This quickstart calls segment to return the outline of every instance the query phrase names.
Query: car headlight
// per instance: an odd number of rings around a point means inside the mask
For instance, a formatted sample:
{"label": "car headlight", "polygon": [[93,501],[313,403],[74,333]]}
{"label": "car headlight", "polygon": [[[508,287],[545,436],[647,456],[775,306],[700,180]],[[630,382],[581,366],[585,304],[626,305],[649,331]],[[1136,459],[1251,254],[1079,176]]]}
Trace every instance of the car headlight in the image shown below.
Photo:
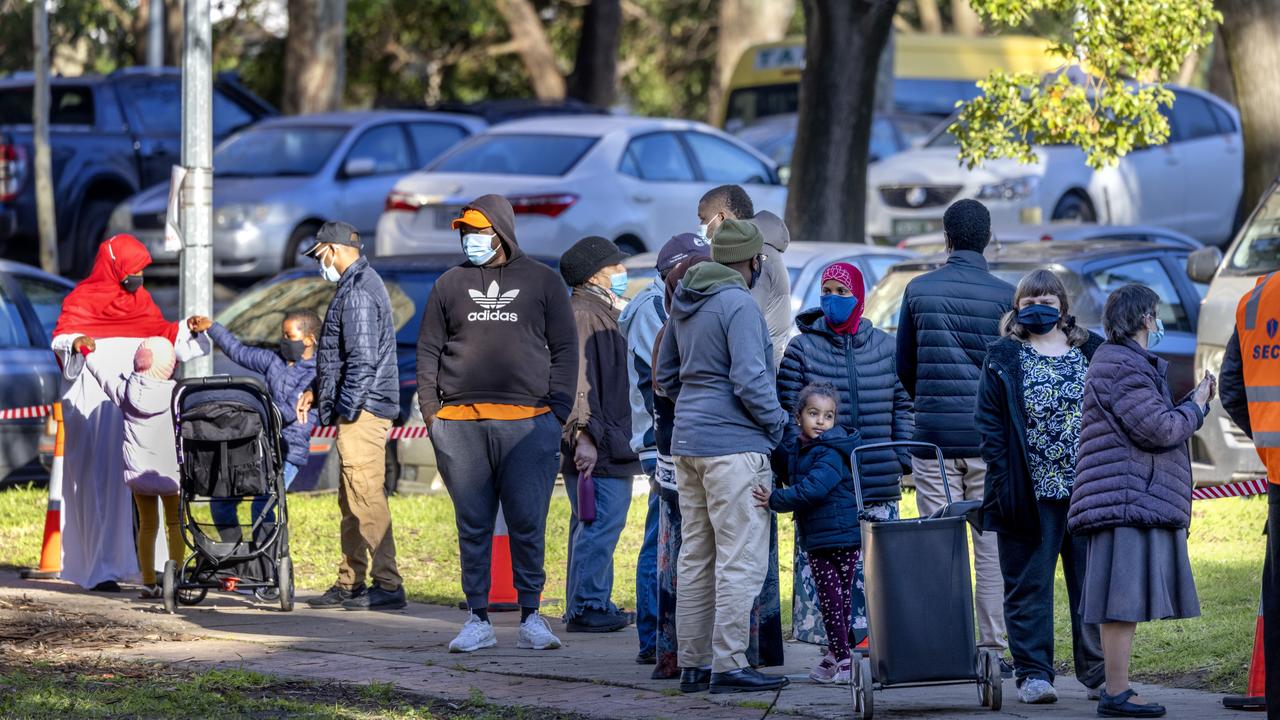
{"label": "car headlight", "polygon": [[1001,200],[1008,201],[1026,198],[1035,193],[1038,188],[1040,180],[1039,176],[1025,176],[982,186],[978,194],[978,200]]}
{"label": "car headlight", "polygon": [[1213,345],[1202,345],[1197,348],[1195,359],[1195,378],[1202,377],[1206,369],[1216,376],[1220,374],[1222,364],[1225,354],[1225,347]]}
{"label": "car headlight", "polygon": [[116,231],[127,231],[132,230],[133,226],[132,219],[132,212],[128,202],[123,202],[116,207],[110,216],[108,222],[109,229]]}
{"label": "car headlight", "polygon": [[265,205],[233,204],[216,209],[214,213],[214,226],[219,229],[227,229],[236,228],[249,223],[257,223],[265,221],[271,216],[271,206]]}

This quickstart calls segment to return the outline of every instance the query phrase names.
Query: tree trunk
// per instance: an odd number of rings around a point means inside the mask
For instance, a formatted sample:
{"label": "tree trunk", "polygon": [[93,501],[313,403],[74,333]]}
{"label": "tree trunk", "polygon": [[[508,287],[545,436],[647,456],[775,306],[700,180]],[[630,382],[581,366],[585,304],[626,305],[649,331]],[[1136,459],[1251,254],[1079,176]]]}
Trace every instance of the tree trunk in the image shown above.
{"label": "tree trunk", "polygon": [[866,173],[878,67],[899,0],[804,0],[806,35],[806,63],[801,80],[799,114],[786,216],[793,237],[865,243]]}
{"label": "tree trunk", "polygon": [[165,0],[165,42],[164,65],[169,66],[180,66],[182,57],[184,37],[184,15],[183,0]]}
{"label": "tree trunk", "polygon": [[941,34],[943,31],[943,23],[937,0],[915,0],[920,20],[921,31],[926,33],[935,34]]}
{"label": "tree trunk", "polygon": [[953,29],[955,33],[962,36],[973,37],[979,36],[983,29],[981,20],[967,0],[951,0],[951,13]]}
{"label": "tree trunk", "polygon": [[718,17],[717,45],[713,80],[708,93],[708,121],[717,125],[721,118],[725,94],[736,65],[744,52],[752,45],[780,40],[784,37],[795,11],[796,0],[721,0]]}
{"label": "tree trunk", "polygon": [[1280,67],[1280,45],[1275,41],[1280,35],[1280,4],[1270,0],[1219,0],[1216,4],[1224,17],[1220,34],[1231,70],[1237,105],[1242,119],[1244,143],[1244,189],[1241,201],[1244,212],[1251,210],[1271,183],[1280,173],[1280,87],[1277,82],[1275,68]]}
{"label": "tree trunk", "polygon": [[542,23],[530,0],[496,0],[495,7],[503,18],[509,33],[529,77],[535,96],[540,99],[561,99],[565,97],[565,79],[559,67]]}
{"label": "tree trunk", "polygon": [[1208,90],[1225,101],[1235,104],[1235,95],[1231,71],[1223,41],[1221,26],[1215,30],[1215,38],[1212,45],[1206,50],[1210,53],[1210,62],[1207,82]]}
{"label": "tree trunk", "polygon": [[621,16],[621,0],[592,0],[584,12],[574,69],[567,81],[567,96],[605,108],[611,106],[615,100],[617,81],[617,60],[620,38]]}
{"label": "tree trunk", "polygon": [[49,66],[50,58],[48,0],[35,0],[33,18],[35,79],[32,111],[33,129],[35,190],[41,267],[48,273],[55,274],[59,273],[58,246],[49,136],[49,119],[51,98]]}
{"label": "tree trunk", "polygon": [[288,0],[289,27],[285,49],[285,81],[282,106],[286,114],[297,114],[332,111],[340,108],[345,84],[345,28],[346,0]]}

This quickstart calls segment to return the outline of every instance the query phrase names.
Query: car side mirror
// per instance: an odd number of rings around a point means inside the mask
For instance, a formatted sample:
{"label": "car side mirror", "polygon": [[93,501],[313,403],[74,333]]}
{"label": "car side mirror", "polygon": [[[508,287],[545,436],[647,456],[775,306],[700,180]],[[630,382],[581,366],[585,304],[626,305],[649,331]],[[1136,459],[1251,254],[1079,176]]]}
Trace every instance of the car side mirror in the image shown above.
{"label": "car side mirror", "polygon": [[377,168],[377,164],[375,159],[367,157],[352,157],[347,160],[343,167],[343,172],[346,177],[363,177],[373,175]]}
{"label": "car side mirror", "polygon": [[1188,276],[1193,282],[1205,284],[1210,283],[1223,259],[1223,252],[1217,247],[1209,246],[1194,251],[1187,257],[1186,271]]}

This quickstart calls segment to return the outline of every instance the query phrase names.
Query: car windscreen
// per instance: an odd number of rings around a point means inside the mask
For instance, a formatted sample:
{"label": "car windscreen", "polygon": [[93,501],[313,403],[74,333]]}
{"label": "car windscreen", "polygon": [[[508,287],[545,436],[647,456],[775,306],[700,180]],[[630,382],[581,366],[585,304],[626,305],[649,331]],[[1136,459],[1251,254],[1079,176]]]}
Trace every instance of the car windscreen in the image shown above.
{"label": "car windscreen", "polygon": [[[311,310],[323,319],[337,287],[317,274],[287,276],[281,280],[260,285],[252,289],[230,304],[216,319],[244,344],[278,350],[282,320],[294,310]],[[401,345],[416,345],[423,309],[432,286],[443,270],[384,272],[383,277],[391,302],[397,342]]]}
{"label": "car windscreen", "polygon": [[[85,86],[56,86],[50,89],[51,102],[49,113],[49,121],[51,125],[72,125],[93,126],[96,120],[92,88]],[[0,90],[0,125],[30,125],[32,121],[33,91],[31,87],[17,87]]]}
{"label": "car windscreen", "polygon": [[219,177],[268,177],[311,176],[319,172],[347,133],[348,128],[315,126],[253,128],[232,136],[216,150],[213,161],[215,175]]}
{"label": "car windscreen", "polygon": [[597,141],[596,137],[565,135],[511,134],[481,135],[465,143],[428,167],[429,171],[438,172],[546,176],[564,176]]}
{"label": "car windscreen", "polygon": [[1273,190],[1245,228],[1240,240],[1231,252],[1224,270],[1224,274],[1240,276],[1258,276],[1280,269],[1280,191]]}
{"label": "car windscreen", "polygon": [[894,107],[897,112],[912,114],[919,114],[943,116],[954,113],[957,102],[968,101],[980,95],[981,91],[974,80],[932,79],[911,79],[895,78],[893,84]]}

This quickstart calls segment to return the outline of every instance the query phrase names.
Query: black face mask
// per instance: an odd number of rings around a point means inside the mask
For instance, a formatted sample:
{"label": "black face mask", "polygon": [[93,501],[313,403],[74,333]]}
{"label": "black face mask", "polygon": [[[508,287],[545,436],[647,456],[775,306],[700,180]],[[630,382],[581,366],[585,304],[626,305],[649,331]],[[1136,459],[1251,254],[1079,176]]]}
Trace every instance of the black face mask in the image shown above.
{"label": "black face mask", "polygon": [[1059,309],[1047,305],[1035,304],[1022,308],[1017,315],[1018,322],[1032,334],[1041,335],[1048,333],[1056,327],[1061,317],[1061,313]]}
{"label": "black face mask", "polygon": [[131,275],[127,276],[121,281],[121,285],[126,292],[133,293],[143,287],[143,276],[139,274],[140,275]]}
{"label": "black face mask", "polygon": [[302,360],[306,349],[305,340],[295,340],[283,339],[280,345],[280,355],[288,362],[295,363]]}

